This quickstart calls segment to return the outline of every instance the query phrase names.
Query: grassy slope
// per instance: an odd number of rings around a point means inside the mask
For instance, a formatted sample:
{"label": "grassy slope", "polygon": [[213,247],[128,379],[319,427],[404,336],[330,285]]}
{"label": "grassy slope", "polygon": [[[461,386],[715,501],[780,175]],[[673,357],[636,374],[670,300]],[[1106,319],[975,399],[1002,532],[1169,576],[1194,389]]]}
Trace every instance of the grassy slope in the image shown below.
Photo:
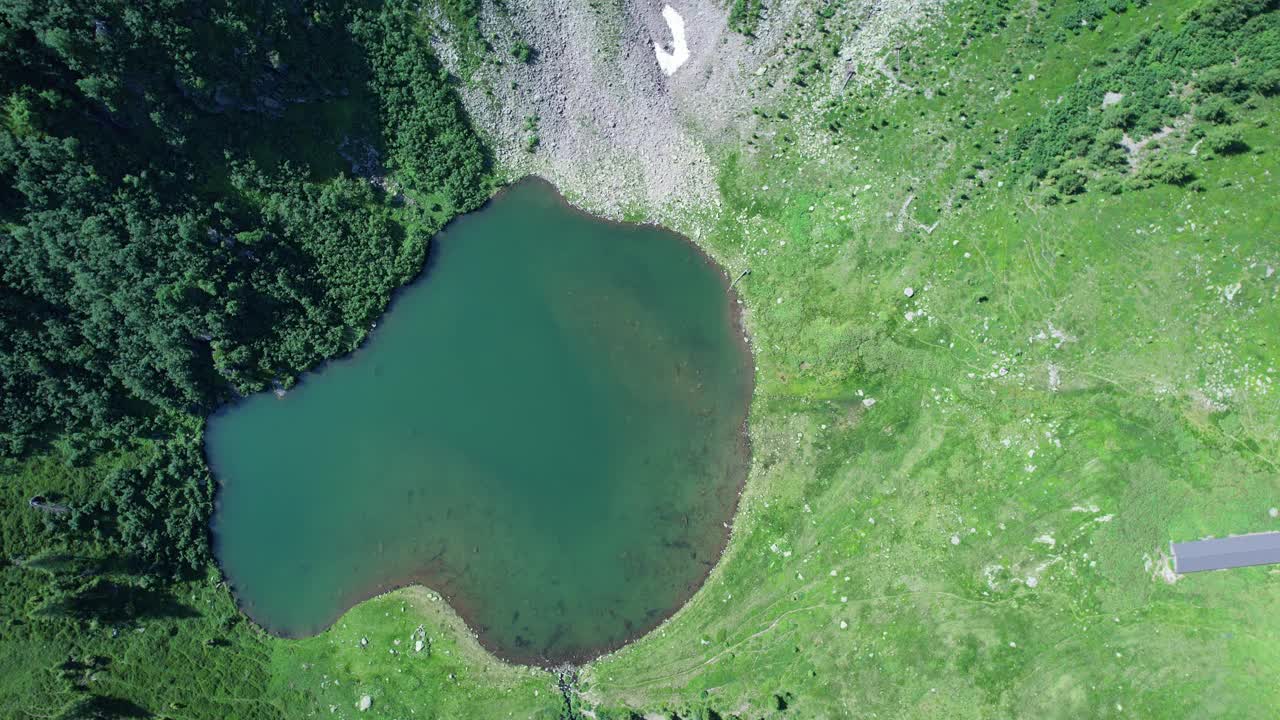
{"label": "grassy slope", "polygon": [[[1248,130],[1256,153],[1196,162],[1207,189],[1200,194],[1166,186],[1112,197],[1091,191],[1072,204],[1042,208],[993,168],[980,189],[964,169],[988,154],[991,128],[1009,129],[1042,112],[1075,78],[1086,61],[1154,22],[1171,23],[1190,2],[1183,0],[1106,19],[1101,32],[1088,31],[1038,50],[1012,30],[979,40],[956,59],[959,23],[943,23],[920,38],[904,76],[909,83],[950,88],[945,98],[893,92],[880,80],[848,94],[890,124],[874,132],[855,122],[837,137],[827,132],[807,96],[787,96],[789,119],[764,122],[752,148],[724,148],[723,190],[730,207],[708,242],[729,265],[754,270],[742,284],[761,368],[753,421],[757,462],[732,547],[708,585],[676,619],[655,634],[585,669],[579,687],[599,717],[671,710],[686,718],[720,716],[1189,717],[1260,717],[1279,703],[1275,607],[1280,587],[1267,568],[1160,580],[1158,554],[1170,539],[1278,528],[1265,511],[1278,504],[1275,372],[1280,274],[1276,213],[1275,101],[1252,112],[1273,126]],[[421,591],[403,591],[360,605],[322,636],[296,642],[271,639],[241,620],[215,577],[176,586],[182,619],[148,613],[87,629],[27,614],[38,571],[0,562],[0,716],[48,716],[78,683],[173,717],[557,717],[563,706],[550,674],[500,666],[483,653],[447,609]],[[68,490],[106,467],[73,470],[47,459],[1,470],[3,495],[3,557],[20,559],[45,543],[29,495]],[[67,656],[111,658],[98,670],[54,670]],[[896,217],[909,194],[913,218],[940,226],[929,235]],[[409,652],[419,624],[433,641],[428,658]],[[1010,24],[1057,26],[1052,14]],[[961,190],[974,198],[961,209],[945,209]],[[375,699],[369,714],[354,710],[364,693]],[[954,19],[976,4],[960,1],[947,12]],[[1060,389],[1048,389],[1049,366],[1059,369]],[[1048,324],[1074,338],[1059,345]]]}
{"label": "grassy slope", "polygon": [[[1,496],[3,556],[18,562],[0,567],[0,718],[51,717],[78,695],[74,687],[87,688],[100,697],[123,699],[157,715],[179,718],[355,717],[360,696],[369,694],[379,715],[425,717],[556,718],[563,704],[552,676],[545,673],[496,664],[467,633],[460,620],[430,593],[419,589],[404,590],[366,602],[349,612],[329,632],[301,641],[279,640],[263,633],[240,615],[217,574],[159,590],[112,617],[82,625],[31,611],[45,586],[40,571],[22,566],[22,559],[50,545],[40,514],[24,506],[35,492],[73,494],[77,484],[89,483],[113,466],[133,464],[145,449],[74,470],[50,457],[0,469],[6,479]],[[429,645],[416,654],[413,635],[421,625]],[[83,557],[95,557],[95,548],[79,546],[71,551]],[[72,658],[84,667],[59,667]]]}
{"label": "grassy slope", "polygon": [[[1011,129],[1047,108],[1102,51],[1157,23],[1173,24],[1189,2],[1135,9],[1040,51],[1011,31],[979,40],[953,60],[960,24],[944,23],[915,43],[907,83],[951,89],[944,98],[888,91],[881,78],[847,100],[873,106],[887,128],[848,127],[834,147],[804,97],[788,101],[788,120],[763,123],[755,153],[727,150],[722,186],[732,208],[710,242],[732,268],[752,267],[744,284],[760,369],[753,424],[757,462],[730,554],[695,601],[662,631],[592,666],[582,686],[600,709],[795,717],[1265,717],[1280,701],[1276,683],[1279,582],[1267,567],[1162,580],[1160,556],[1170,540],[1280,528],[1267,509],[1280,504],[1280,395],[1272,384],[1280,369],[1280,211],[1274,99],[1249,115],[1272,125],[1248,130],[1253,153],[1195,163],[1207,189],[1198,193],[1168,186],[1114,196],[1094,192],[1056,208],[1036,205],[995,166],[981,188],[963,178],[971,160],[986,160],[993,129]],[[911,217],[940,224],[931,235],[897,218],[911,193]],[[1058,27],[1058,17],[1013,15],[1012,29],[1033,22]],[[939,211],[959,190],[974,196],[966,208]],[[1061,387],[1048,387],[1053,366]]]}

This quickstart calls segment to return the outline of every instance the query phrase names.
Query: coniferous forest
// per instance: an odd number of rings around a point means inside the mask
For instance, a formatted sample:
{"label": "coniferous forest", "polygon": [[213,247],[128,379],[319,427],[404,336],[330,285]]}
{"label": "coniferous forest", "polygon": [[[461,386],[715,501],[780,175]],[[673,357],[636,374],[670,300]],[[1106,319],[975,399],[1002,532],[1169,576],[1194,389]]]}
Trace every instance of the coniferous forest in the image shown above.
{"label": "coniferous forest", "polygon": [[[487,158],[407,6],[397,3],[109,0],[102,2],[5,2],[0,7],[0,460],[8,472],[38,484],[6,489],[3,558],[6,634],[47,633],[132,612],[162,599],[161,584],[204,575],[211,566],[207,526],[215,490],[199,446],[203,419],[220,404],[240,395],[292,384],[300,372],[358,345],[394,290],[422,271],[428,238],[449,218],[482,202],[488,187]],[[61,479],[40,486],[42,467]],[[85,712],[90,693],[67,712]],[[23,602],[39,606],[31,622]]]}
{"label": "coniferous forest", "polygon": [[[0,0],[0,718],[529,717],[533,718],[1136,717],[1267,717],[1278,704],[1275,565],[1180,574],[1171,543],[1278,531],[1280,259],[1276,129],[1280,124],[1280,0],[687,0],[647,3],[601,0]],[[217,487],[203,443],[208,417],[241,397],[292,388],[301,375],[360,347],[397,290],[424,271],[430,239],[455,216],[479,208],[503,181],[540,173],[577,204],[617,219],[660,221],[690,237],[732,280],[755,371],[748,426],[752,459],[723,556],[707,560],[708,579],[666,624],[616,652],[552,673],[498,661],[436,589],[407,588],[358,603],[324,633],[284,641],[248,620],[214,558]],[[672,75],[656,64],[679,30],[692,54]]]}
{"label": "coniferous forest", "polygon": [[[446,218],[484,198],[486,160],[442,72],[399,8],[354,9],[343,3],[162,2],[12,3],[3,9],[3,129],[0,133],[0,209],[4,224],[0,260],[0,452],[13,457],[40,451],[57,439],[81,455],[124,446],[137,436],[159,440],[160,455],[143,470],[110,481],[122,539],[144,538],[150,561],[191,568],[205,563],[201,540],[163,513],[200,513],[209,501],[207,476],[191,472],[195,424],[221,401],[291,380],[318,361],[356,347],[392,291],[420,272],[428,238]],[[395,170],[397,186],[368,183],[366,178]],[[73,525],[93,522],[72,512]]]}

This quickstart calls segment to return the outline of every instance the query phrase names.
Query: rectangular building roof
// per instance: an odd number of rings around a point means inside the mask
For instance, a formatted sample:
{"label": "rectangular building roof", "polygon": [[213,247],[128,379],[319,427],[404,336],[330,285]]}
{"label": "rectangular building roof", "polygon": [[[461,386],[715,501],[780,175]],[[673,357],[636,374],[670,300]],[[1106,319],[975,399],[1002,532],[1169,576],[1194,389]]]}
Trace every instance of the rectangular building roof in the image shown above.
{"label": "rectangular building roof", "polygon": [[1280,563],[1280,532],[1267,532],[1224,538],[1171,544],[1175,572],[1180,573]]}

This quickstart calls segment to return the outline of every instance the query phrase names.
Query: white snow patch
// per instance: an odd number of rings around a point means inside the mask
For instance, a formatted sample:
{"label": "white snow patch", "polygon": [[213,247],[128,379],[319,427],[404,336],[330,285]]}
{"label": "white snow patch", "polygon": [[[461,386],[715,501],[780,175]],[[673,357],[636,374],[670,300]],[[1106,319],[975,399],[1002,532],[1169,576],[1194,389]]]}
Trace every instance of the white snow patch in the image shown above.
{"label": "white snow patch", "polygon": [[685,33],[685,23],[681,15],[669,5],[665,5],[662,11],[663,17],[671,31],[673,40],[672,46],[673,51],[669,52],[661,45],[655,41],[654,48],[658,63],[665,74],[671,76],[688,60],[690,56]]}

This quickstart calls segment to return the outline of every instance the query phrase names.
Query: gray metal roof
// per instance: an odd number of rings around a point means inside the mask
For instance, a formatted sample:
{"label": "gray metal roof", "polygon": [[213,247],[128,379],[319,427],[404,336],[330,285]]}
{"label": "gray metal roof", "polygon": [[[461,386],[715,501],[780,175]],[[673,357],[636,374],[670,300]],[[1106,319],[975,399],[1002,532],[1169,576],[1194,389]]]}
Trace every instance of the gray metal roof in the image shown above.
{"label": "gray metal roof", "polygon": [[1276,563],[1280,563],[1280,532],[1266,532],[1225,538],[1171,544],[1175,572],[1182,573]]}

